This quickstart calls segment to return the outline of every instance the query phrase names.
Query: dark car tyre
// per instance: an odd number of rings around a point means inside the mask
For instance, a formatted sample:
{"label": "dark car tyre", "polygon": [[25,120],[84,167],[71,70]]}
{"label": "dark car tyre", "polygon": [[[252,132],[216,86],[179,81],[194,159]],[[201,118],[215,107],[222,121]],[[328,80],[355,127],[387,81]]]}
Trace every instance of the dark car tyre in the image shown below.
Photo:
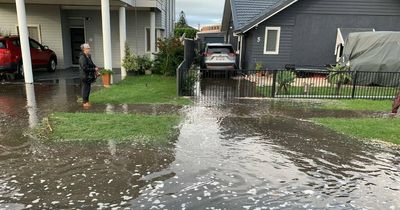
{"label": "dark car tyre", "polygon": [[17,76],[17,77],[22,78],[20,79],[24,78],[24,70],[22,62],[20,62],[17,66],[17,72],[16,70]]}
{"label": "dark car tyre", "polygon": [[51,58],[48,64],[48,71],[51,72],[55,72],[57,67],[57,63],[55,58]]}

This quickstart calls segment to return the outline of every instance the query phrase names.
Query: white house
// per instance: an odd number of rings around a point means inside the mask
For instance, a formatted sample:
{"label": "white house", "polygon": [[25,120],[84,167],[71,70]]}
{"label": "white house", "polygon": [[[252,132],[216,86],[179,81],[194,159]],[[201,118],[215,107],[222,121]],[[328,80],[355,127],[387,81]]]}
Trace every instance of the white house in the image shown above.
{"label": "white house", "polygon": [[[56,52],[58,59],[58,69],[65,69],[78,64],[79,48],[82,43],[86,42],[91,44],[94,62],[98,65],[107,68],[120,68],[125,42],[130,46],[133,52],[140,55],[147,54],[151,56],[156,50],[156,40],[160,37],[170,36],[173,32],[175,13],[175,0],[0,0],[0,31],[12,34],[20,34],[22,51],[29,55],[29,46],[24,46],[23,39],[27,35],[45,45]],[[28,64],[24,63],[24,68],[30,68]]]}

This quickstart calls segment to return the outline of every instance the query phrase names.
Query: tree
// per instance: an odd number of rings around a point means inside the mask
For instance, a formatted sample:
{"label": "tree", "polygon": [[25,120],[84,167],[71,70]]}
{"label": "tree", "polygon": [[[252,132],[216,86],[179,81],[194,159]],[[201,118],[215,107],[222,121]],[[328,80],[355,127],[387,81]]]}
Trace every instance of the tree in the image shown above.
{"label": "tree", "polygon": [[176,24],[176,28],[185,28],[189,27],[187,23],[185,13],[182,11],[181,10],[178,21]]}

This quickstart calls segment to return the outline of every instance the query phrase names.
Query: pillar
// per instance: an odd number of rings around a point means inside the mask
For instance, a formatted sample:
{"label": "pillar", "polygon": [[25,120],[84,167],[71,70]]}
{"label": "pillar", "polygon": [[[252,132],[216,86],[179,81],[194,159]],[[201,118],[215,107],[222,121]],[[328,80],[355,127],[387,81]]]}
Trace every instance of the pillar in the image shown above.
{"label": "pillar", "polygon": [[126,31],[126,8],[124,7],[120,7],[119,10],[119,24],[120,46],[121,64],[121,76],[123,80],[126,77],[127,73],[125,68],[123,67],[122,66],[123,60],[125,56],[125,47],[127,38]]}
{"label": "pillar", "polygon": [[239,62],[238,66],[239,64],[239,69],[242,69],[243,52],[244,52],[243,49],[244,44],[243,43],[243,36],[245,35],[241,35],[237,38],[240,40],[239,47]]}
{"label": "pillar", "polygon": [[104,63],[104,68],[107,69],[112,69],[112,55],[111,36],[110,15],[110,5],[109,0],[101,0],[101,4],[102,24],[102,29],[103,43]]}
{"label": "pillar", "polygon": [[37,110],[37,106],[34,88],[34,85],[32,84],[26,84],[26,91],[27,109],[29,117],[29,127],[31,128],[35,128],[38,124],[39,120],[38,119]]}
{"label": "pillar", "polygon": [[155,11],[153,9],[150,13],[150,45],[151,59],[154,59],[154,54],[156,51],[156,36],[155,19],[156,19],[155,15]]}
{"label": "pillar", "polygon": [[33,82],[32,64],[31,57],[29,41],[29,34],[27,26],[26,18],[26,14],[25,1],[23,0],[16,0],[16,5],[18,24],[20,41],[22,57],[25,82],[25,83],[30,84],[34,83]]}

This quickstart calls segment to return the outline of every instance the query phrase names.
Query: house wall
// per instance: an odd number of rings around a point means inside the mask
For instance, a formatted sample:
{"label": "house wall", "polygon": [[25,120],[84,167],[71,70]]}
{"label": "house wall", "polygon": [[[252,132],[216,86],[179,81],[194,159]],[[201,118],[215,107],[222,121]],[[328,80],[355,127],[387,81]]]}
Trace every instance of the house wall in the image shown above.
{"label": "house wall", "polygon": [[[54,50],[57,55],[60,69],[71,67],[72,63],[71,41],[68,18],[85,18],[85,29],[86,41],[92,46],[92,57],[97,66],[104,66],[103,57],[102,22],[100,10],[63,10],[57,5],[31,5],[27,4],[26,7],[28,25],[40,25],[41,30],[42,44],[49,46],[50,49]],[[150,54],[144,50],[146,45],[145,38],[145,28],[150,27],[150,10],[137,10],[127,9],[127,42],[134,54],[141,55]],[[111,22],[112,60],[114,68],[120,68],[119,18],[118,10],[112,10],[110,13]],[[0,4],[0,30],[10,32],[16,34],[17,17],[15,4]],[[167,0],[159,0],[161,11],[156,9],[156,25],[157,29],[164,29],[167,35],[166,26],[173,26],[171,13],[173,0],[170,0],[171,4],[167,5]],[[172,31],[172,27],[167,29]]]}
{"label": "house wall", "polygon": [[[303,0],[300,1],[246,33],[246,50],[244,63],[246,68],[254,68],[256,62],[262,62],[266,68],[273,69],[279,69],[288,64],[319,66],[336,63],[334,54],[337,28],[343,27],[348,28],[374,28],[378,31],[400,31],[400,1],[395,0]],[[279,55],[263,55],[264,46],[265,26],[277,26],[281,27],[281,31],[280,50]]]}
{"label": "house wall", "polygon": [[[65,58],[65,65],[69,68],[72,64],[71,51],[68,18],[86,18],[85,23],[85,41],[91,45],[92,53],[92,58],[96,65],[100,66],[104,66],[103,45],[101,14],[101,10],[62,10],[61,14],[63,26],[62,25],[63,42]],[[132,10],[127,10],[127,43],[134,54],[140,55],[149,54],[148,52],[145,52],[145,28],[150,27],[150,11],[146,11],[140,10],[136,11]],[[111,26],[112,58],[113,68],[120,68],[121,63],[120,58],[119,31],[119,16],[118,11],[110,11]],[[156,12],[156,27],[161,29],[161,19],[160,12]]]}
{"label": "house wall", "polygon": [[67,12],[63,10],[61,10],[61,21],[62,37],[62,41],[64,60],[64,67],[66,68],[72,66],[72,55],[71,42],[69,24],[68,19]]}
{"label": "house wall", "polygon": [[[61,38],[62,36],[60,7],[56,5],[26,5],[27,21],[28,25],[40,25],[42,44],[47,45],[50,49],[54,50],[57,55],[58,59],[59,67],[64,69],[64,60],[63,43]],[[18,22],[15,4],[0,4],[0,30],[8,32],[12,34],[17,34],[17,30],[16,27]]]}

